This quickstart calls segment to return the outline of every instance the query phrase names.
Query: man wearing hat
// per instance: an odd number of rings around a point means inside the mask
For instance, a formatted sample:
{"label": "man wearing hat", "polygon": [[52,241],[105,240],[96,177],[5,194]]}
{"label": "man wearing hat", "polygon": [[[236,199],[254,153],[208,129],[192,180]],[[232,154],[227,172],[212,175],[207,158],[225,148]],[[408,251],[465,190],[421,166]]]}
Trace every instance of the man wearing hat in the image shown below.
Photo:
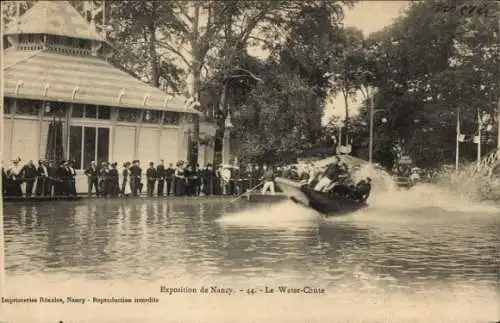
{"label": "man wearing hat", "polygon": [[35,191],[37,196],[41,196],[45,195],[48,178],[48,170],[46,161],[42,160],[39,160],[38,164],[37,173],[37,178],[36,187]]}
{"label": "man wearing hat", "polygon": [[109,196],[114,197],[118,196],[119,192],[119,176],[117,168],[117,164],[118,163],[115,162],[111,163],[108,175],[108,192]]}
{"label": "man wearing hat", "polygon": [[175,168],[173,167],[173,163],[169,163],[169,165],[167,169],[165,171],[166,191],[166,195],[173,195],[174,193],[174,178]]}
{"label": "man wearing hat", "polygon": [[215,174],[212,168],[212,166],[209,162],[206,166],[202,172],[201,176],[202,180],[202,193],[207,196],[209,195],[213,195],[214,191],[214,184],[213,182],[215,178]]}
{"label": "man wearing hat", "polygon": [[54,176],[53,184],[54,188],[54,196],[58,197],[61,196],[65,195],[65,186],[67,179],[66,174],[65,161],[60,161],[58,165],[56,165]]}
{"label": "man wearing hat", "polygon": [[101,196],[105,197],[109,194],[108,187],[108,172],[109,174],[108,162],[101,162],[101,165],[99,169],[99,191]]}
{"label": "man wearing hat", "polygon": [[10,191],[10,181],[9,181],[7,173],[4,167],[3,166],[3,159],[2,162],[2,195],[5,196],[9,196]]}
{"label": "man wearing hat", "polygon": [[154,166],[154,162],[150,162],[149,165],[149,167],[146,172],[147,182],[147,192],[148,196],[152,197],[154,193],[155,184],[157,176],[157,174],[156,170]]}
{"label": "man wearing hat", "polygon": [[21,173],[21,176],[26,184],[26,197],[29,198],[32,196],[34,184],[37,177],[37,169],[34,164],[32,160],[29,160],[27,164],[23,166]]}
{"label": "man wearing hat", "polygon": [[84,172],[88,179],[88,193],[89,197],[91,196],[92,192],[92,188],[95,187],[96,196],[100,195],[99,194],[98,181],[99,175],[99,171],[96,165],[96,161],[92,161],[89,166]]}
{"label": "man wearing hat", "polygon": [[162,158],[156,169],[156,175],[158,180],[157,193],[158,197],[164,196],[164,191],[165,177],[166,173],[165,175],[166,170],[164,165],[164,161]]}
{"label": "man wearing hat", "polygon": [[132,193],[133,197],[138,195],[139,187],[141,184],[142,169],[141,169],[139,165],[140,165],[139,160],[135,160],[134,159],[133,164],[130,168],[130,174],[132,189]]}

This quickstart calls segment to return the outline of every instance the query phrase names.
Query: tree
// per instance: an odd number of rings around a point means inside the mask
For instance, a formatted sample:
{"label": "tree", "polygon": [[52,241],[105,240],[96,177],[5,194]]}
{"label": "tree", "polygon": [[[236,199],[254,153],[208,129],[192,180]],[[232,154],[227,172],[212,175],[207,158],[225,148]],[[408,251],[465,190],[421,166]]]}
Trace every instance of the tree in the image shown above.
{"label": "tree", "polygon": [[[451,162],[454,158],[455,143],[456,111],[460,107],[462,118],[462,130],[473,134],[478,131],[476,122],[478,107],[492,113],[496,107],[498,98],[498,26],[495,20],[484,16],[469,16],[445,13],[436,13],[437,2],[433,1],[411,3],[406,14],[386,29],[370,36],[365,43],[370,50],[365,64],[373,74],[371,83],[378,88],[379,94],[374,97],[376,107],[385,111],[384,115],[388,120],[387,125],[376,124],[376,137],[383,139],[375,142],[376,150],[389,149],[391,140],[404,139],[407,151],[421,164],[433,165]],[[475,153],[475,146],[463,144],[463,153],[472,157]],[[368,120],[367,110],[359,116]]]}

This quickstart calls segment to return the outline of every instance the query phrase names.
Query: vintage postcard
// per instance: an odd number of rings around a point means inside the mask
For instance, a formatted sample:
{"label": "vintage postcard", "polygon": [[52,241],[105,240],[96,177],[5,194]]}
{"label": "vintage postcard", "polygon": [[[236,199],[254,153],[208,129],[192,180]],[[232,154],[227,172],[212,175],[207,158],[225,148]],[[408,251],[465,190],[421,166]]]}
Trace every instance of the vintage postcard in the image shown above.
{"label": "vintage postcard", "polygon": [[264,323],[423,322],[484,323],[500,321],[499,272],[500,204],[499,2],[492,1],[432,0],[421,1],[291,0],[37,1],[1,1],[1,115],[2,202],[0,209],[0,323]]}

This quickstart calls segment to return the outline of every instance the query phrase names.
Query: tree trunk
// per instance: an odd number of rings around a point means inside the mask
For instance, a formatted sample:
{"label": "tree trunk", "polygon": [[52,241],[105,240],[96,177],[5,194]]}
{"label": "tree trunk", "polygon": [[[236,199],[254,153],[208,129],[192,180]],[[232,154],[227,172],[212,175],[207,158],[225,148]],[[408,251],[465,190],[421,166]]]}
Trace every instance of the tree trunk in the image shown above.
{"label": "tree trunk", "polygon": [[349,105],[348,101],[349,97],[348,93],[344,88],[343,92],[345,107],[345,123],[344,125],[345,129],[344,134],[345,132],[345,145],[347,145],[349,144],[348,140],[349,136]]}
{"label": "tree trunk", "polygon": [[151,76],[151,85],[158,88],[160,84],[160,75],[158,57],[156,49],[156,45],[155,28],[154,26],[147,26],[147,32],[149,33],[148,42],[148,49],[150,58]]}
{"label": "tree trunk", "polygon": [[195,2],[194,5],[193,26],[191,38],[191,52],[192,62],[190,68],[190,73],[192,78],[192,82],[190,91],[190,95],[197,100],[199,100],[200,91],[201,87],[201,65],[203,61],[203,57],[201,57],[200,48],[199,20],[200,18],[200,8],[201,4],[199,2]]}

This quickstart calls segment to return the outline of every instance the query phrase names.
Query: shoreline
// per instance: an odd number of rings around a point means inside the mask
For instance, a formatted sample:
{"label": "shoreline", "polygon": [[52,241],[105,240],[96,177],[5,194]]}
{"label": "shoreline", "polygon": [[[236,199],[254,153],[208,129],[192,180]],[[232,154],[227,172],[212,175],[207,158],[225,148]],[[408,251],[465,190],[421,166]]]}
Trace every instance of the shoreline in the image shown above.
{"label": "shoreline", "polygon": [[223,200],[245,200],[249,201],[287,198],[285,194],[281,192],[277,192],[274,194],[269,194],[255,193],[235,195],[215,195],[179,196],[148,196],[147,194],[143,194],[136,196],[131,196],[125,197],[121,196],[115,197],[101,197],[93,195],[88,197],[88,194],[78,194],[75,196],[52,196],[48,197],[40,196],[34,196],[29,198],[25,197],[6,197],[2,196],[2,203],[11,203],[30,202],[39,203],[59,201],[106,200],[131,200],[152,199],[156,200],[160,199],[169,200],[214,200],[218,199]]}

